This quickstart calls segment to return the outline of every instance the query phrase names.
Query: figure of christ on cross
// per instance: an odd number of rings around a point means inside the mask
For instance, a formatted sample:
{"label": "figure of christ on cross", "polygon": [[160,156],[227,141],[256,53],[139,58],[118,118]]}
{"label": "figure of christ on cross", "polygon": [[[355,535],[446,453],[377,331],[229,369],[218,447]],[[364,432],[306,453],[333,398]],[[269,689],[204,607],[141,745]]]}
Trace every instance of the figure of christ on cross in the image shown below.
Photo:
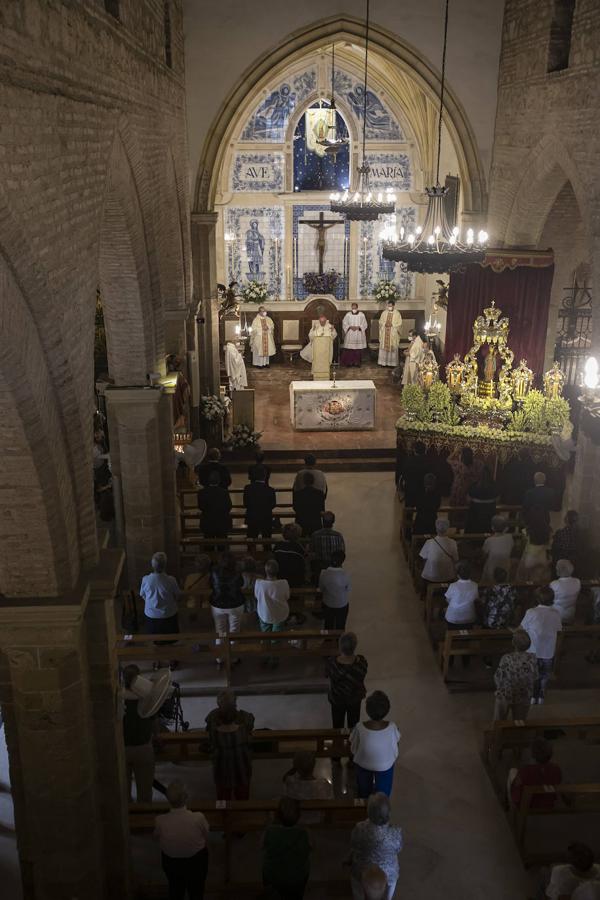
{"label": "figure of christ on cross", "polygon": [[322,275],[324,272],[324,258],[326,247],[326,241],[325,234],[328,229],[336,225],[344,223],[342,219],[332,220],[325,220],[323,211],[320,211],[318,220],[299,220],[299,224],[303,225],[305,224],[317,231],[317,238],[316,247],[318,254],[318,274]]}

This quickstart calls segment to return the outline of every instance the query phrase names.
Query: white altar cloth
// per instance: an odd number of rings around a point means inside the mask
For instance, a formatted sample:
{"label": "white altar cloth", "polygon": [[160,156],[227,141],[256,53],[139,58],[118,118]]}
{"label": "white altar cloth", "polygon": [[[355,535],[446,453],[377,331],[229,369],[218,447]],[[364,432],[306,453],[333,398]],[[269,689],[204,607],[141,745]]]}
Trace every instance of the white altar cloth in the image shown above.
{"label": "white altar cloth", "polygon": [[300,431],[325,430],[369,430],[375,428],[376,404],[376,388],[374,382],[370,380],[353,381],[349,380],[338,381],[335,388],[331,380],[324,381],[294,381],[290,383],[290,415],[293,428]]}

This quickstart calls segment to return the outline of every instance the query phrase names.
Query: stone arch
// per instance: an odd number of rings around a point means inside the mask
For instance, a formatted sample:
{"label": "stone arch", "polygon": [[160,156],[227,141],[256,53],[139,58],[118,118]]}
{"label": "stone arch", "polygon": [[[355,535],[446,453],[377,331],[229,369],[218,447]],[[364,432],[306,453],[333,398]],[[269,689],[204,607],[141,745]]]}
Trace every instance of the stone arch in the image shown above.
{"label": "stone arch", "polygon": [[[506,210],[504,223],[501,218],[493,224],[497,229],[497,238],[507,246],[538,247],[545,224],[557,197],[567,182],[571,184],[583,221],[589,221],[590,212],[580,176],[568,150],[555,135],[546,135],[529,155],[529,160],[519,181],[514,183],[508,202],[504,204]],[[503,189],[512,182],[505,176]]]}
{"label": "stone arch", "polygon": [[74,487],[75,474],[69,463],[69,453],[53,382],[37,328],[21,285],[4,252],[0,246],[0,429],[3,462],[0,479],[0,592],[14,596],[56,596],[71,589],[79,574],[78,510]]}
{"label": "stone arch", "polygon": [[162,305],[154,287],[150,260],[155,248],[149,248],[135,174],[120,134],[116,135],[108,169],[100,230],[99,261],[99,279],[102,295],[106,325],[109,372],[117,385],[145,384],[147,373],[164,370]]}
{"label": "stone arch", "polygon": [[181,192],[172,151],[168,147],[161,165],[164,176],[161,180],[160,202],[155,211],[156,255],[162,305],[167,309],[184,309],[188,304],[190,284],[188,259],[189,255],[186,237],[189,233],[189,224],[185,210],[185,199]]}
{"label": "stone arch", "polygon": [[[335,16],[316,23],[291,35],[274,50],[263,54],[240,78],[225,101],[204,144],[196,177],[193,208],[197,211],[211,211],[214,207],[218,179],[226,152],[241,109],[247,104],[248,98],[260,90],[261,85],[279,69],[289,66],[302,57],[335,41],[364,41],[364,21],[347,16]],[[445,124],[457,152],[464,200],[463,207],[468,214],[476,214],[485,210],[487,202],[485,177],[474,134],[463,108],[451,87],[446,86]],[[370,35],[373,48],[398,71],[402,77],[409,76],[433,104],[439,101],[440,76],[436,69],[415,49],[395,35],[377,25],[372,25]]]}

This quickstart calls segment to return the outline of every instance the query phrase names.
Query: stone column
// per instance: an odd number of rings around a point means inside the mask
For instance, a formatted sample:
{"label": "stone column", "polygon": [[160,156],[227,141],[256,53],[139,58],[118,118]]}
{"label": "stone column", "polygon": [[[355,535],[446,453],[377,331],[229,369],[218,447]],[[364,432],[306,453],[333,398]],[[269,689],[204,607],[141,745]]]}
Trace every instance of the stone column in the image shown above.
{"label": "stone column", "polygon": [[169,571],[177,575],[179,562],[179,528],[174,465],[172,411],[171,398],[159,387],[111,387],[106,390],[107,409],[111,444],[111,465],[116,486],[115,503],[122,514],[124,534],[120,535],[126,551],[129,585],[137,587],[142,576],[148,572],[151,555],[158,550],[166,551],[169,561]]}
{"label": "stone column", "polygon": [[220,379],[220,371],[217,305],[209,299],[215,297],[217,278],[216,253],[216,233],[217,213],[191,213],[191,235],[194,282],[194,305],[204,322],[199,324],[197,349],[199,361],[201,388],[204,393],[217,393]]}
{"label": "stone column", "polygon": [[[115,583],[121,568],[121,553],[114,550],[110,561],[103,550],[100,565],[103,579],[90,586],[79,585],[72,595],[54,599],[6,599],[0,607],[0,697],[5,724],[24,898],[30,900],[104,900],[109,896],[130,897],[126,807],[120,728],[116,703],[116,662],[114,658],[114,633],[109,615],[103,617],[109,627],[102,628],[98,611],[112,609]],[[86,622],[86,611],[93,618]]]}

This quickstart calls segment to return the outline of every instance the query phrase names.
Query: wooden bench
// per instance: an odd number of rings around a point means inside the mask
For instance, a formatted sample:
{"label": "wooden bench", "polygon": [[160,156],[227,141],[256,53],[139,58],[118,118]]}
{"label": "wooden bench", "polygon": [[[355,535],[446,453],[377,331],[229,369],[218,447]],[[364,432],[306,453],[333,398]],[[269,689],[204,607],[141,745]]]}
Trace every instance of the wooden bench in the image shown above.
{"label": "wooden bench", "polygon": [[[290,597],[289,604],[291,613],[309,610],[320,607],[320,594],[318,588],[314,586],[307,585],[302,587],[290,587]],[[210,600],[212,593],[211,589],[195,591],[193,588],[185,592],[186,596],[195,598],[198,608],[203,609],[210,609]],[[243,595],[251,599],[254,595],[253,589],[243,590]]]}
{"label": "wooden bench", "polygon": [[[285,659],[328,658],[337,654],[337,644],[342,631],[311,630],[299,629],[293,631],[265,633],[258,631],[243,631],[230,635],[226,633],[216,636],[214,632],[188,632],[175,634],[155,635],[146,634],[120,635],[117,640],[116,653],[119,660],[130,662],[158,662],[167,659],[188,664],[222,661],[226,687],[231,685],[233,659],[281,657]],[[175,642],[163,647],[155,646],[156,640]]]}
{"label": "wooden bench", "polygon": [[[419,565],[420,559],[419,553],[426,540],[437,536],[429,533],[429,535],[412,535],[410,542],[410,548],[407,561],[414,581],[418,588],[420,575],[420,569]],[[468,555],[464,553],[466,545],[470,545],[474,544],[482,546],[486,538],[490,537],[492,533],[449,533],[446,535],[456,541],[459,555],[459,559],[469,559]],[[514,541],[513,556],[516,560],[522,553],[524,541],[524,536],[520,534],[513,534]]]}
{"label": "wooden bench", "polygon": [[[556,852],[528,852],[526,848],[527,826],[532,817],[562,817],[568,815],[575,815],[600,813],[600,783],[589,784],[568,784],[557,786],[530,786],[524,787],[520,805],[514,812],[512,817],[515,837],[519,851],[525,864],[548,864],[556,862]],[[553,808],[540,808],[533,805],[536,797],[547,796],[550,792],[556,794],[557,802]]]}
{"label": "wooden bench", "polygon": [[[206,538],[198,531],[181,538],[180,540],[181,556],[190,558],[195,557],[199,551],[216,557],[220,551],[214,549],[218,546],[235,553],[235,551],[249,553],[258,558],[267,555],[272,556],[277,544],[282,542],[281,539],[271,538],[249,538],[243,534],[230,534],[225,538]],[[309,539],[300,539],[299,543],[308,545]],[[265,544],[272,548],[268,551],[265,550]]]}
{"label": "wooden bench", "polygon": [[[224,832],[225,845],[224,882],[229,883],[231,879],[231,852],[235,834],[262,831],[271,823],[278,804],[278,800],[218,801],[211,800],[202,803],[190,805],[190,809],[202,812],[206,817],[212,831]],[[350,800],[302,801],[301,806],[303,811],[313,811],[320,814],[320,822],[310,828],[332,830],[349,830],[358,822],[366,819],[366,801],[355,799]],[[154,830],[156,816],[169,810],[168,804],[131,804],[129,808],[129,825],[131,833],[147,833]],[[235,887],[240,892],[240,886],[236,883]],[[259,888],[255,884],[251,889]]]}
{"label": "wooden bench", "polygon": [[[439,648],[439,660],[444,680],[448,684],[448,679],[450,660],[456,657],[468,655],[479,656],[498,657],[512,649],[512,638],[513,632],[509,629],[491,629],[471,628],[473,629],[448,630]],[[554,679],[558,681],[558,676],[561,666],[561,661],[575,643],[583,641],[589,644],[591,648],[597,647],[600,639],[600,625],[575,625],[564,625],[562,631],[558,633],[553,673]],[[569,684],[569,686],[586,686],[586,681],[579,685]],[[577,646],[576,651],[581,652],[581,648]]]}
{"label": "wooden bench", "polygon": [[[319,758],[335,758],[350,756],[349,733],[346,729],[312,729],[280,730],[256,729],[252,735],[252,759],[292,759],[295,753],[301,750],[311,751]],[[201,728],[180,732],[161,732],[157,737],[159,761],[168,761],[178,763],[193,761],[209,761],[213,758],[206,748],[208,733]]]}
{"label": "wooden bench", "polygon": [[504,751],[509,750],[519,759],[524,748],[529,748],[536,737],[543,737],[546,731],[558,731],[574,740],[600,742],[600,717],[584,717],[566,718],[562,717],[514,721],[509,720],[495,721],[484,730],[481,753],[484,764],[496,789],[502,793],[505,787],[504,776],[500,779],[496,776]]}
{"label": "wooden bench", "polygon": [[[448,519],[452,528],[459,529],[464,527],[469,507],[465,506],[440,506],[438,513],[439,517]],[[409,555],[411,531],[416,511],[416,507],[404,507],[402,515],[401,528],[401,541],[407,559]],[[506,505],[497,505],[496,514],[501,515],[508,520],[509,527],[516,527],[522,506]]]}

